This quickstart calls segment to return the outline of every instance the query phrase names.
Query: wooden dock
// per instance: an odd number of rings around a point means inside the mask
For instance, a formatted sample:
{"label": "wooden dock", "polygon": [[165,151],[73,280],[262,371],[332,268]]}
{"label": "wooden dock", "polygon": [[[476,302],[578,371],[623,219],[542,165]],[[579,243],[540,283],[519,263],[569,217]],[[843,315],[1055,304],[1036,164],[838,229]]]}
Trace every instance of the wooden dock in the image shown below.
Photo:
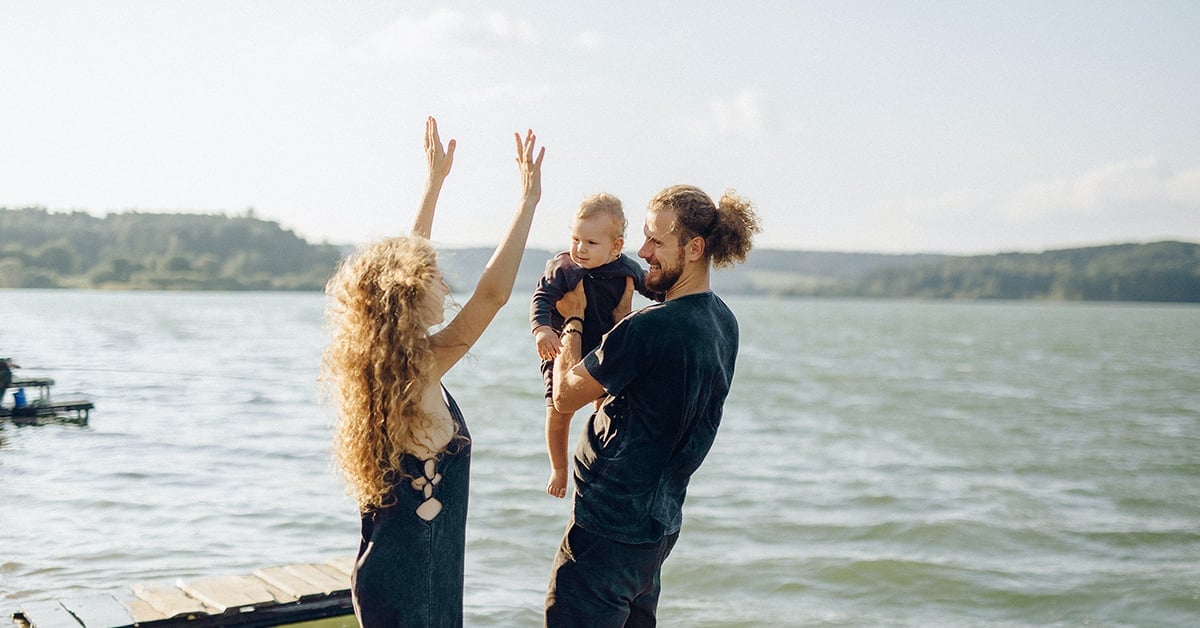
{"label": "wooden dock", "polygon": [[288,625],[327,618],[353,616],[350,589],[350,574],[355,558],[347,556],[320,563],[293,564],[259,569],[249,575],[208,577],[174,585],[134,585],[127,596],[102,595],[26,604],[10,616],[14,625],[23,628],[113,628],[238,627],[251,628]]}
{"label": "wooden dock", "polygon": [[82,425],[87,425],[90,418],[90,411],[95,408],[92,402],[84,399],[52,400],[50,396],[50,388],[56,382],[50,377],[34,377],[32,378],[15,378],[9,386],[11,390],[24,389],[32,389],[37,391],[36,396],[23,407],[0,406],[0,419],[8,419],[17,424],[37,424],[47,422],[65,422]]}

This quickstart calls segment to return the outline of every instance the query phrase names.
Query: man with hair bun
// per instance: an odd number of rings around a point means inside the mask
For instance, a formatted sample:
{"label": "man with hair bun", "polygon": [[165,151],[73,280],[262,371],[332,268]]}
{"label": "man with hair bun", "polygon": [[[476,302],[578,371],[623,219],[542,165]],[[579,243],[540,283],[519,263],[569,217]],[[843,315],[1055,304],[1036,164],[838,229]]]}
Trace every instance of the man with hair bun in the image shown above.
{"label": "man with hair bun", "polygon": [[734,372],[738,346],[738,325],[733,313],[710,289],[710,269],[744,261],[760,225],[751,204],[728,191],[718,203],[694,186],[678,185],[663,189],[649,204],[639,256],[647,262],[646,289],[666,294],[664,301],[630,314],[614,326],[595,350],[583,356],[581,342],[586,297],[580,287],[566,294],[556,307],[566,320],[553,375],[553,404],[559,412],[572,412],[603,395],[602,405],[589,419],[574,456],[575,492],[572,517],[555,558],[547,596],[545,622],[547,626],[654,626],[663,564],[678,538],[687,483],[712,447]]}

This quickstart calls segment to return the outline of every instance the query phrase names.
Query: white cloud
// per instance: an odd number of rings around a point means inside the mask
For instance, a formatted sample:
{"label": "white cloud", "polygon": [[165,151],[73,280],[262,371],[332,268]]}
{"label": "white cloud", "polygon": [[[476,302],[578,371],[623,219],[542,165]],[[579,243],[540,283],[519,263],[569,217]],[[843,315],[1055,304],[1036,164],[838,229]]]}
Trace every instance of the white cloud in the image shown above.
{"label": "white cloud", "polygon": [[486,16],[487,32],[495,42],[527,44],[535,43],[538,39],[536,30],[528,20],[511,18],[499,12],[494,12]]}
{"label": "white cloud", "polygon": [[934,198],[921,198],[911,197],[894,200],[883,204],[883,210],[888,215],[903,217],[905,220],[913,218],[931,219],[976,211],[995,203],[995,198],[989,195],[969,190],[958,190],[944,193]]}
{"label": "white cloud", "polygon": [[886,232],[897,249],[985,252],[1010,249],[1040,249],[1049,247],[1170,238],[1195,239],[1200,233],[1200,166],[1178,171],[1157,159],[1144,158],[1106,164],[1073,177],[1034,182],[1003,193],[956,191],[929,198],[906,198],[880,203],[872,220],[881,234]]}
{"label": "white cloud", "polygon": [[304,59],[315,59],[332,57],[338,54],[339,51],[337,45],[327,37],[319,35],[313,35],[309,34],[301,37],[293,41],[290,46],[290,53]]}
{"label": "white cloud", "polygon": [[743,91],[731,103],[727,103],[718,101],[711,104],[712,115],[719,131],[725,134],[731,134],[747,132],[753,135],[760,135],[765,131],[767,118],[761,98],[757,93],[749,91]]}
{"label": "white cloud", "polygon": [[354,52],[368,59],[378,59],[390,61],[469,56],[477,56],[496,49],[535,43],[539,39],[536,30],[528,20],[514,18],[499,12],[494,12],[484,15],[449,9],[440,9],[426,16],[402,16],[385,28],[370,35]]}
{"label": "white cloud", "polygon": [[603,44],[603,36],[597,31],[590,30],[579,33],[576,37],[575,42],[578,47],[584,49],[593,50],[601,48]]}
{"label": "white cloud", "polygon": [[772,126],[772,118],[762,96],[758,92],[747,89],[739,93],[731,100],[714,100],[709,103],[708,110],[705,115],[687,118],[684,122],[690,135],[700,138],[709,138],[717,136],[737,136],[760,137],[765,136]]}
{"label": "white cloud", "polygon": [[1200,211],[1200,166],[1173,175],[1163,184],[1166,198],[1169,202],[1193,207]]}
{"label": "white cloud", "polygon": [[511,81],[469,90],[458,94],[461,99],[468,102],[477,103],[503,102],[508,103],[523,103],[538,102],[551,95],[553,90],[549,83],[529,84]]}
{"label": "white cloud", "polygon": [[1186,206],[1200,213],[1200,166],[1178,173],[1153,157],[1107,164],[1076,177],[1033,183],[1018,190],[999,203],[1000,213],[1011,220],[1020,221],[1048,213],[1065,213],[1077,216],[1099,216],[1136,208]]}

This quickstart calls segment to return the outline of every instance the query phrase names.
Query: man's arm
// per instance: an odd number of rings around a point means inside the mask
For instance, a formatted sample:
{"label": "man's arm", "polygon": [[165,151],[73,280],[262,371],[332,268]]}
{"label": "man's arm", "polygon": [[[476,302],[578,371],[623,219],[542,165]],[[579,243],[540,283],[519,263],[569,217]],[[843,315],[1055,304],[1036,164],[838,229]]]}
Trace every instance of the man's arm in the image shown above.
{"label": "man's arm", "polygon": [[605,391],[599,382],[587,371],[582,362],[583,357],[582,350],[583,315],[586,308],[586,300],[582,280],[574,290],[564,295],[563,299],[558,302],[557,307],[566,320],[561,338],[561,349],[555,361],[553,400],[555,409],[560,412],[571,413],[601,396]]}

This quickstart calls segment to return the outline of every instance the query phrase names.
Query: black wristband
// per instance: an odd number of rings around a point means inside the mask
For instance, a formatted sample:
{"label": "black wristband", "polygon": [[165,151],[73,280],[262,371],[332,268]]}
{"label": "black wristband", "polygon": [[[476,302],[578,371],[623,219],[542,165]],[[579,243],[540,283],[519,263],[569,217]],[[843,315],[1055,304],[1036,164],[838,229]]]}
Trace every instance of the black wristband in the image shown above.
{"label": "black wristband", "polygon": [[582,337],[582,331],[578,329],[572,328],[565,328],[563,331],[564,338],[566,334],[574,333]]}
{"label": "black wristband", "polygon": [[563,325],[564,329],[571,321],[579,321],[581,326],[584,324],[584,320],[580,317],[576,316],[567,317],[564,321]]}

